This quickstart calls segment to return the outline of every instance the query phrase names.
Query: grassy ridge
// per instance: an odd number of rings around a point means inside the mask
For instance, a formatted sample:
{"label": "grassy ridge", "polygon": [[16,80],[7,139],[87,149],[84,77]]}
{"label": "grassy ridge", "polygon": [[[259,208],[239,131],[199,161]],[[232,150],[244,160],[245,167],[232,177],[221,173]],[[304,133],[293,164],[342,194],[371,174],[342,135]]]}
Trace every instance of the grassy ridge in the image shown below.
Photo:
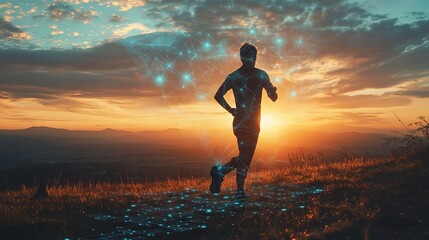
{"label": "grassy ridge", "polygon": [[[358,158],[332,163],[321,163],[315,166],[295,165],[288,168],[251,172],[246,183],[247,187],[262,185],[282,186],[287,187],[293,184],[301,187],[316,186],[323,189],[322,193],[310,196],[305,200],[312,203],[302,209],[291,202],[285,212],[270,208],[260,207],[245,208],[235,218],[218,219],[214,218],[209,222],[207,230],[183,233],[172,238],[184,237],[197,239],[204,238],[271,239],[317,239],[321,238],[334,239],[344,239],[349,236],[353,239],[423,239],[429,237],[429,211],[426,203],[429,198],[428,170],[423,161],[385,157],[366,159]],[[101,212],[108,213],[118,209],[125,209],[130,203],[141,201],[151,201],[151,197],[165,197],[162,193],[168,191],[180,191],[190,188],[197,190],[195,194],[209,196],[206,192],[210,179],[195,178],[149,183],[121,184],[102,183],[78,184],[70,186],[50,186],[48,190],[50,197],[42,200],[29,200],[36,189],[23,187],[20,191],[6,191],[0,193],[0,239],[18,239],[35,238],[44,239],[82,236],[91,233],[92,228],[108,229],[114,226],[91,219],[88,214]],[[270,202],[261,191],[261,195],[250,195],[248,202]],[[234,188],[234,175],[227,177],[223,188]]]}

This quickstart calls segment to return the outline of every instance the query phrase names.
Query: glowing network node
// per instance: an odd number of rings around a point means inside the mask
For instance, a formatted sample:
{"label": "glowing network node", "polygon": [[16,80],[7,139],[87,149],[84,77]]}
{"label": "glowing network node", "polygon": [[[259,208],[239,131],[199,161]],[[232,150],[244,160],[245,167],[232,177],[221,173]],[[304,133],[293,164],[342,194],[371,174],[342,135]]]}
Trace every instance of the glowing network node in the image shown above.
{"label": "glowing network node", "polygon": [[202,48],[204,51],[210,51],[212,47],[212,45],[209,41],[205,41],[204,43],[203,41]]}
{"label": "glowing network node", "polygon": [[183,72],[181,76],[182,80],[183,86],[184,87],[191,83],[192,81],[192,75],[190,73],[186,72],[184,74]]}
{"label": "glowing network node", "polygon": [[201,93],[197,94],[198,99],[201,101],[207,100],[206,99],[206,95]]}
{"label": "glowing network node", "polygon": [[186,81],[190,81],[191,79],[191,78],[190,74],[186,73],[185,72],[182,76],[183,80]]}
{"label": "glowing network node", "polygon": [[168,69],[172,69],[173,67],[173,63],[167,63],[166,66]]}
{"label": "glowing network node", "polygon": [[297,47],[301,47],[304,43],[303,39],[302,38],[298,38],[297,40],[296,38],[295,45]]}
{"label": "glowing network node", "polygon": [[286,40],[284,38],[280,37],[276,37],[274,40],[274,42],[277,47],[281,47],[286,44]]}
{"label": "glowing network node", "polygon": [[163,75],[157,75],[154,79],[156,85],[160,86],[164,85],[165,81],[165,79]]}

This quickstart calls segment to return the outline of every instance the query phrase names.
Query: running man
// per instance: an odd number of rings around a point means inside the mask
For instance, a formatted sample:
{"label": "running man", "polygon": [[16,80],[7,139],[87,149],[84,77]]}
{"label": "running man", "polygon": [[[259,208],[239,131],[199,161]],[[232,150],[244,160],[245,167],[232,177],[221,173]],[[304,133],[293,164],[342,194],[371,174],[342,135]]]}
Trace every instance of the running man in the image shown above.
{"label": "running man", "polygon": [[[257,143],[260,130],[260,119],[261,107],[262,89],[266,90],[269,98],[274,102],[277,100],[278,96],[276,92],[277,88],[273,86],[266,72],[255,67],[257,52],[256,47],[248,43],[243,43],[240,49],[240,54],[242,66],[235,71],[229,74],[215,95],[215,99],[223,108],[234,116],[233,125],[233,132],[237,139],[239,154],[224,165],[219,165],[213,166],[210,172],[212,179],[210,186],[211,193],[219,193],[224,176],[235,169],[236,170],[237,198],[245,198],[244,185],[245,180]],[[232,108],[226,101],[224,95],[232,88],[234,96],[236,108]]]}

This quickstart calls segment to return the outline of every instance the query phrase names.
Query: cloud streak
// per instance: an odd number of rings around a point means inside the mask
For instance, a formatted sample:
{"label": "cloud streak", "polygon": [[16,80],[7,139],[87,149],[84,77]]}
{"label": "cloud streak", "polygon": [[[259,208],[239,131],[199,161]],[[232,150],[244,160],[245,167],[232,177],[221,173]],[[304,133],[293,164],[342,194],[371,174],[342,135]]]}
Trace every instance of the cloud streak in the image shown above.
{"label": "cloud streak", "polygon": [[15,26],[10,22],[6,21],[4,17],[0,17],[0,40],[15,40],[19,41],[23,40],[27,40],[31,39],[31,35],[26,32],[23,31],[19,28]]}

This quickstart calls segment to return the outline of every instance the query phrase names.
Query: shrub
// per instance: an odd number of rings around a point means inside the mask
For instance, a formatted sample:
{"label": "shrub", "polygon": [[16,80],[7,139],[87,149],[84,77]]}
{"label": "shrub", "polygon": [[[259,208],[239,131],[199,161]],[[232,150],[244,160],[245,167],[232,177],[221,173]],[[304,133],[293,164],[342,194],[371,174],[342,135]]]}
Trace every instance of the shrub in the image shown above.
{"label": "shrub", "polygon": [[399,147],[393,149],[392,154],[397,157],[403,157],[422,158],[429,159],[429,124],[425,117],[426,116],[422,116],[418,117],[416,122],[406,125],[401,121],[399,117],[395,115],[400,123],[405,127],[405,131],[396,131],[395,133],[400,136],[389,138],[388,143],[394,142],[399,143]]}

